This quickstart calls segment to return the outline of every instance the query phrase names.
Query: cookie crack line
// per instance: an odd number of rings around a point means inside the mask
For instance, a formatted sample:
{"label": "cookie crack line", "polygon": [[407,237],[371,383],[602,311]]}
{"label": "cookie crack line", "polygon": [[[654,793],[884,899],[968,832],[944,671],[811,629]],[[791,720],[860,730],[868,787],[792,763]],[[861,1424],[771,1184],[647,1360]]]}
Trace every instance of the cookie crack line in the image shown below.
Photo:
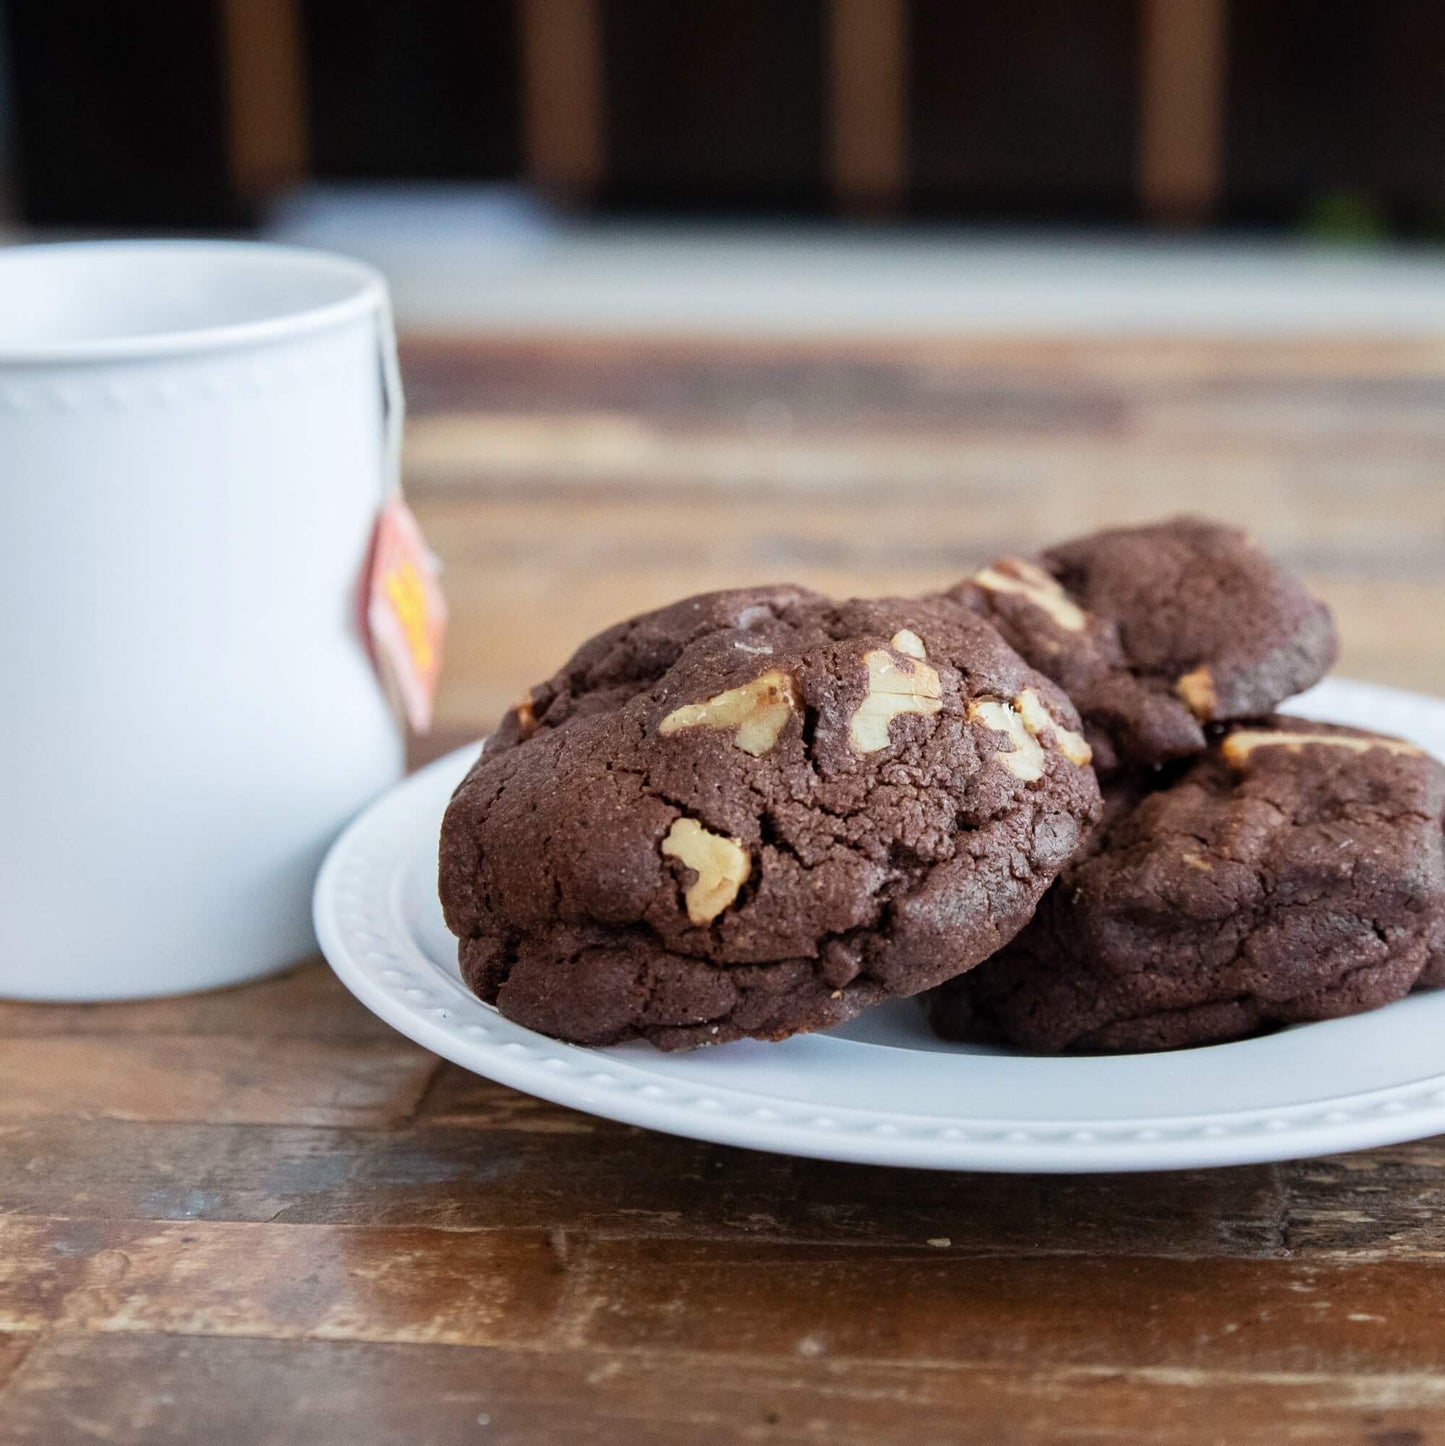
{"label": "cookie crack line", "polygon": [[[811,872],[825,864],[809,864],[780,826],[781,821],[777,811],[777,801],[751,778],[745,778],[742,782],[757,801],[761,845],[771,843],[789,855],[806,871]],[[830,828],[827,832],[830,852],[851,857],[865,864],[870,864],[876,861],[852,839]],[[867,803],[848,811],[834,811],[821,807],[815,799],[809,799],[806,805],[810,812],[835,822],[852,823],[868,813]],[[770,824],[773,831],[770,838],[766,830]],[[789,797],[788,802],[799,802]]]}

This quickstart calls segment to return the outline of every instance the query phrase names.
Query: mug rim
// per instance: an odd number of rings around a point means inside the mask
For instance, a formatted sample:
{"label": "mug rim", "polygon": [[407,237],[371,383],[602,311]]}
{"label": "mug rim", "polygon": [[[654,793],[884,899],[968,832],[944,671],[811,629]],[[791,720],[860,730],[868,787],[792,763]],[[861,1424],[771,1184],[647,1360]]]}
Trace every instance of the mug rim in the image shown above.
{"label": "mug rim", "polygon": [[154,238],[147,239],[65,241],[0,246],[0,277],[12,265],[41,256],[131,255],[247,258],[272,264],[283,263],[351,281],[353,289],[339,300],[329,301],[254,320],[123,335],[44,342],[0,344],[0,368],[17,365],[62,364],[175,357],[284,340],[322,330],[389,308],[389,291],[383,274],[360,260],[324,250],[258,241]]}

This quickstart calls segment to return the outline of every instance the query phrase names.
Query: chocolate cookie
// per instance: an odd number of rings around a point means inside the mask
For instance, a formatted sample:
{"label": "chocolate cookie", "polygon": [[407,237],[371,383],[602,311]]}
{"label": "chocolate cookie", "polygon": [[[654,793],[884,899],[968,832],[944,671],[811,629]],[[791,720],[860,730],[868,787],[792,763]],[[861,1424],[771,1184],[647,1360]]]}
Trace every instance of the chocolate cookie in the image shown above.
{"label": "chocolate cookie", "polygon": [[453,798],[442,827],[439,891],[468,984],[511,1019],[556,1037],[597,1045],[641,1036],[666,1050],[751,1036],[773,1039],[835,1023],[888,996],[914,994],[980,962],[1016,933],[1096,818],[1101,803],[1075,713],[1062,691],[1026,666],[988,624],[945,600],[834,603],[797,588],[771,588],[701,596],[608,630],[509,715]]}
{"label": "chocolate cookie", "polygon": [[1082,856],[1062,873],[1028,928],[994,959],[929,996],[930,1019],[947,1038],[1000,1040],[1043,1051],[1142,1051],[1208,1043],[1246,1036],[1265,1027],[1361,1012],[1397,999],[1445,962],[1445,851],[1442,846],[1445,768],[1411,744],[1348,728],[1279,716],[1232,731],[1171,783],[1140,798],[1117,794]]}
{"label": "chocolate cookie", "polygon": [[1062,686],[1078,707],[1100,776],[1155,765],[1202,751],[1208,723],[1260,716],[1324,676],[1336,656],[1336,640],[1330,612],[1238,530],[1201,519],[1179,518],[1162,524],[1101,532],[1051,548],[1032,561],[1001,558],[948,594],[989,618],[1023,658]]}

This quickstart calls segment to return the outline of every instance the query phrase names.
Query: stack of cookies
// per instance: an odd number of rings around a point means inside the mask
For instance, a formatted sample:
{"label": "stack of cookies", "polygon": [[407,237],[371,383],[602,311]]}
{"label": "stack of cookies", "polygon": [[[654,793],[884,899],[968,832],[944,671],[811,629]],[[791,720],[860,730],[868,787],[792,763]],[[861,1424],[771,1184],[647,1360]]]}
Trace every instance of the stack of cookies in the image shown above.
{"label": "stack of cookies", "polygon": [[925,995],[931,1024],[946,1038],[1003,1042],[1041,1051],[1161,1049],[1241,1037],[1278,1024],[1359,1012],[1445,978],[1445,768],[1401,740],[1275,715],[1275,707],[1325,674],[1336,653],[1330,613],[1236,530],[1182,518],[1156,526],[1099,533],[1025,559],[999,559],[941,596],[838,602],[791,585],[699,595],[607,629],[509,713],[454,796],[442,826],[439,891],[468,985],[512,1020],[552,1036],[590,1045],[642,1038],[665,1050],[826,1028],[890,997]]}

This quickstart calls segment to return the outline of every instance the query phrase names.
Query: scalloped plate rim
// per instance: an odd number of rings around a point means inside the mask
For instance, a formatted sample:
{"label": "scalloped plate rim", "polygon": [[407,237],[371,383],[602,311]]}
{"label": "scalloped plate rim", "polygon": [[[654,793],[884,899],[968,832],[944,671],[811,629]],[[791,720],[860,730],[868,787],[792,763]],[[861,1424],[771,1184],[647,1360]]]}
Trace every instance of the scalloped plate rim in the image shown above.
{"label": "scalloped plate rim", "polygon": [[[433,846],[442,806],[480,747],[475,743],[454,751],[412,775],[374,802],[337,838],[317,879],[313,912],[322,950],[336,975],[363,1005],[409,1038],[464,1069],[544,1099],[607,1119],[708,1142],[837,1161],[935,1169],[1056,1173],[1134,1171],[1262,1163],[1397,1143],[1445,1131],[1445,1057],[1439,1071],[1366,1089],[1341,1088],[1293,1103],[1130,1117],[1072,1111],[1049,1118],[945,1114],[811,1102],[747,1083],[750,1073],[767,1073],[784,1047],[793,1046],[787,1067],[799,1077],[840,1048],[854,1069],[862,1049],[881,1053],[877,1072],[938,1074],[940,1060],[968,1059],[960,1074],[989,1073],[991,1055],[931,1049],[926,1068],[910,1047],[828,1035],[800,1036],[780,1047],[748,1043],[665,1057],[639,1045],[597,1049],[554,1041],[505,1019],[465,989],[451,963],[431,955],[408,922],[407,876],[420,849]],[[1426,733],[1431,752],[1445,752],[1445,701],[1376,685],[1332,678],[1290,704],[1304,716],[1368,716],[1378,726]],[[1323,1044],[1357,1021],[1394,1015],[1406,1029],[1422,1007],[1445,1020],[1445,990],[1365,1015],[1181,1054],[1213,1057],[1227,1071],[1242,1048],[1267,1057],[1274,1041],[1311,1036]],[[736,1085],[690,1076],[688,1061],[739,1050]],[[1115,1070],[1137,1060],[1140,1075],[1157,1074],[1168,1055],[1113,1056]],[[1012,1070],[1057,1063],[1001,1054]]]}

